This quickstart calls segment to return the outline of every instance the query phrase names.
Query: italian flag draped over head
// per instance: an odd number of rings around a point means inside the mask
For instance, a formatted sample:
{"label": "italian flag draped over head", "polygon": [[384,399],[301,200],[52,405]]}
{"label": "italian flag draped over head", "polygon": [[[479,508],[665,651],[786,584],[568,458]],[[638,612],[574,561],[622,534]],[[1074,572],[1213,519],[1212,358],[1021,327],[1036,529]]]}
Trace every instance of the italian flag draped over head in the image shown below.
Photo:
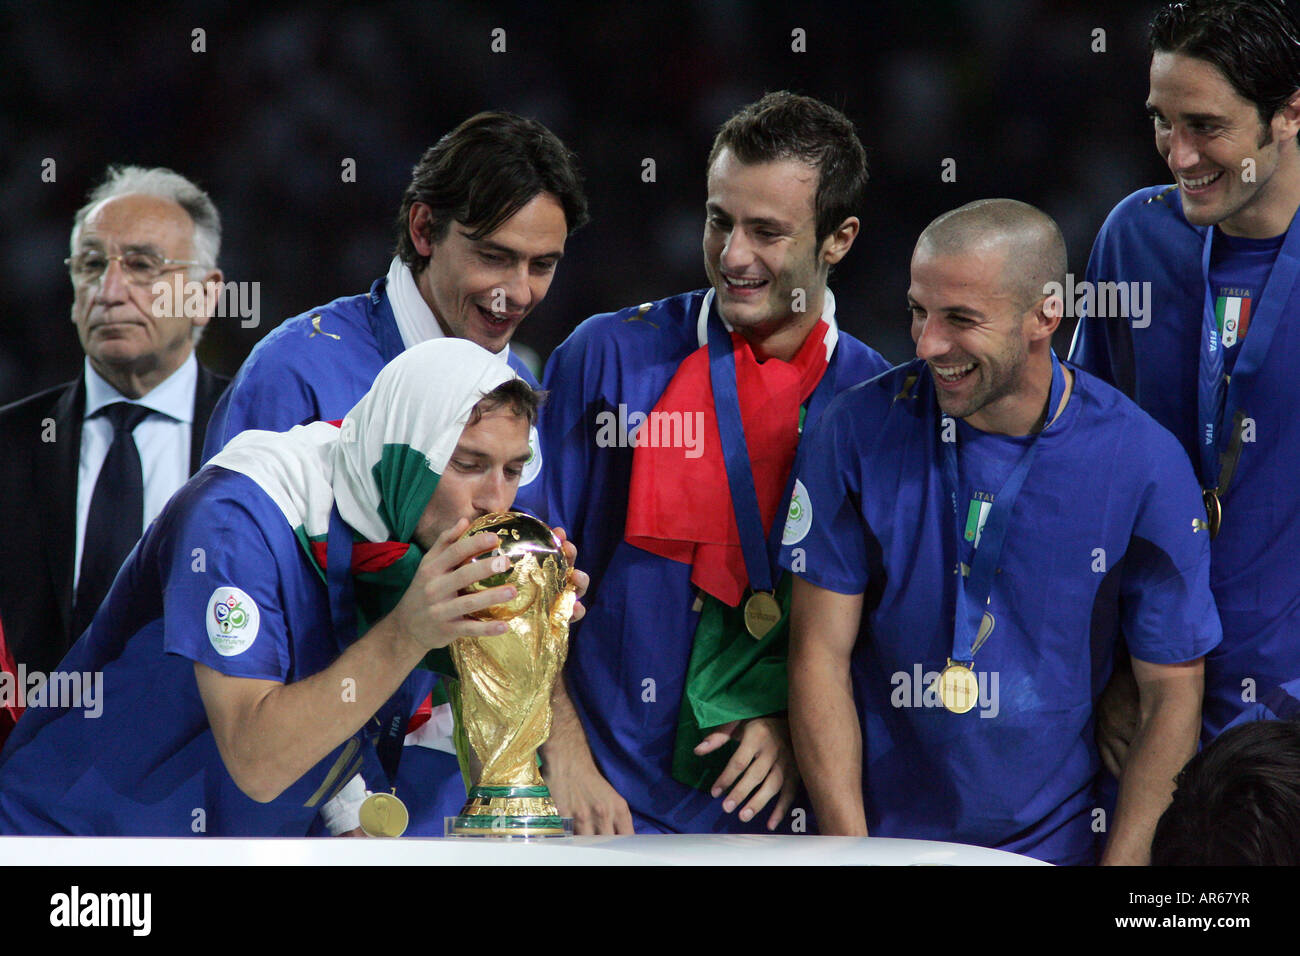
{"label": "italian flag draped over head", "polygon": [[382,369],[371,388],[340,423],[319,422],[296,427],[284,433],[251,430],[236,437],[211,463],[249,476],[268,494],[303,542],[324,541],[334,503],[359,542],[408,544],[477,402],[490,390],[516,376],[506,363],[475,344],[459,339],[436,339],[410,348]]}
{"label": "italian flag draped over head", "polygon": [[[476,404],[485,394],[516,375],[504,361],[469,341],[449,338],[426,341],[407,350],[382,369],[369,391],[341,422],[320,422],[298,426],[284,433],[253,430],[238,435],[211,463],[249,476],[275,503],[324,580],[328,529],[334,504],[354,536],[352,562],[360,636],[395,605],[408,586],[424,553],[411,540]],[[455,674],[445,650],[427,657],[425,666],[444,674]]]}

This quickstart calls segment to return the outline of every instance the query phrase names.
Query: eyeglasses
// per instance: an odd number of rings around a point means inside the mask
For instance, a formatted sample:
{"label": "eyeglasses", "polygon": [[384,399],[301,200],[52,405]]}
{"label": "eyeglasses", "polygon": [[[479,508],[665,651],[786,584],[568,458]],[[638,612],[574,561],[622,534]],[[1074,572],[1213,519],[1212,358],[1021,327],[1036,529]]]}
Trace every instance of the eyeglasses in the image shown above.
{"label": "eyeglasses", "polygon": [[86,251],[63,260],[74,282],[87,284],[98,281],[104,276],[113,260],[117,260],[121,263],[124,276],[129,283],[140,285],[149,285],[165,273],[181,267],[199,266],[200,262],[169,259],[149,252],[131,252],[110,256],[98,251]]}

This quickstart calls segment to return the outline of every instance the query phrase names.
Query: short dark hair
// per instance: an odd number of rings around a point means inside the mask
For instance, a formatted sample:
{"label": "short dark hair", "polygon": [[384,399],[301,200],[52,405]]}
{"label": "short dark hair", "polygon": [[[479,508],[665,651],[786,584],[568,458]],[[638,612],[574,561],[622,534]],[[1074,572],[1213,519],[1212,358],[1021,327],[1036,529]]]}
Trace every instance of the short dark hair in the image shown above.
{"label": "short dark hair", "polygon": [[444,238],[454,220],[469,228],[472,240],[489,235],[540,193],[552,193],[562,205],[569,235],[587,221],[587,204],[575,155],[548,129],[538,121],[503,112],[481,112],[467,119],[427,150],[413,169],[412,178],[404,194],[396,224],[397,254],[417,275],[423,271],[430,257],[419,255],[409,234],[409,215],[414,202],[427,204],[432,210],[429,240],[436,243]]}
{"label": "short dark hair", "polygon": [[785,91],[769,92],[760,100],[741,108],[721,126],[714,140],[708,159],[710,171],[721,151],[728,147],[743,164],[756,164],[791,159],[802,161],[817,169],[819,174],[814,203],[817,247],[847,218],[856,214],[862,203],[868,178],[866,153],[856,134],[853,124],[842,112],[816,99]]}
{"label": "short dark hair", "polygon": [[1300,865],[1300,721],[1262,720],[1229,728],[1192,759],[1179,775],[1171,803],[1158,822],[1152,844],[1152,865]]}
{"label": "short dark hair", "polygon": [[1265,127],[1300,88],[1300,23],[1281,0],[1185,0],[1167,5],[1155,14],[1149,26],[1149,52],[1177,53],[1203,60],[1216,67],[1240,96],[1254,103]]}
{"label": "short dark hair", "polygon": [[548,393],[542,390],[533,388],[521,378],[515,377],[506,381],[485,393],[472,408],[467,425],[474,425],[487,413],[503,407],[509,409],[513,414],[527,419],[530,425],[536,424],[539,408],[544,402]]}

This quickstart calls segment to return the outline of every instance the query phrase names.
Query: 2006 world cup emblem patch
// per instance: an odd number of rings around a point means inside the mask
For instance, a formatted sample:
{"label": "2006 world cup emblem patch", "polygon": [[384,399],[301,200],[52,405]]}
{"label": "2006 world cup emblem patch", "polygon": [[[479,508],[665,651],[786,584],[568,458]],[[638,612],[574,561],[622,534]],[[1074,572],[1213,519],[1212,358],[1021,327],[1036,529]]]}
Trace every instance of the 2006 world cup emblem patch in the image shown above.
{"label": "2006 world cup emblem patch", "polygon": [[253,600],[242,589],[231,587],[218,587],[209,600],[205,619],[210,642],[217,653],[225,657],[238,655],[249,648],[256,639],[260,624],[260,612]]}

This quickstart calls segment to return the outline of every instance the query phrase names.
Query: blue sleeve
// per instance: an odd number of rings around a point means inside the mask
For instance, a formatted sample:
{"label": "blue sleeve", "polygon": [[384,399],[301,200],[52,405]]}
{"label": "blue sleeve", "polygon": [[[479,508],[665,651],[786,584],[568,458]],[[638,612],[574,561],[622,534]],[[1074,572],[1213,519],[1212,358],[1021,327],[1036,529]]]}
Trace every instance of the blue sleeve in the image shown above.
{"label": "blue sleeve", "polygon": [[800,444],[796,465],[796,480],[782,541],[780,565],[815,585],[844,594],[861,594],[867,586],[866,526],[860,509],[862,462],[852,431],[851,409],[843,395],[830,406],[812,432]]}
{"label": "blue sleeve", "polygon": [[[597,448],[597,416],[609,406],[602,389],[620,387],[616,362],[608,368],[600,339],[585,322],[552,354],[543,379],[548,396],[540,417],[540,441],[548,458],[543,473],[544,497],[549,524],[563,528],[578,549],[578,565],[590,574],[591,582],[585,602],[591,607],[607,564],[623,536],[632,457],[631,448]],[[612,378],[602,384],[603,370]]]}
{"label": "blue sleeve", "polygon": [[248,429],[286,431],[297,425],[323,419],[315,389],[308,383],[298,365],[282,357],[284,337],[264,340],[250,355],[214,409],[207,429],[202,462],[207,462],[237,435]]}
{"label": "blue sleeve", "polygon": [[166,570],[164,589],[164,651],[196,661],[229,676],[286,682],[292,664],[279,567],[281,560],[301,560],[297,554],[276,554],[296,545],[285,523],[285,537],[271,544],[249,509],[232,495],[195,498],[192,510],[178,526],[170,547],[172,566]]}
{"label": "blue sleeve", "polygon": [[1139,660],[1163,664],[1189,661],[1203,656],[1220,642],[1222,633],[1217,609],[1209,586],[1210,550],[1203,502],[1186,455],[1173,436],[1152,422],[1146,435],[1135,436],[1133,447],[1144,449],[1143,458],[1150,463],[1148,484],[1142,493],[1120,581],[1121,624],[1130,653]]}
{"label": "blue sleeve", "polygon": [[[1086,312],[1079,316],[1069,355],[1069,361],[1109,383],[1132,399],[1136,393],[1136,371],[1130,323],[1125,318],[1089,316]],[[1125,272],[1114,231],[1114,221],[1127,202],[1111,213],[1096,237],[1087,266],[1086,280],[1095,290],[1098,282],[1123,280]]]}
{"label": "blue sleeve", "polygon": [[540,436],[542,444],[550,453],[549,467],[544,472],[545,499],[550,518],[555,525],[573,529],[573,519],[583,512],[584,485],[592,467],[591,445],[585,424],[588,399],[582,349],[572,347],[572,337],[559,346],[548,361],[544,376],[544,387],[549,394],[540,416]]}
{"label": "blue sleeve", "polygon": [[579,333],[573,333],[552,354],[546,365],[545,388],[548,396],[541,417],[541,441],[550,457],[545,472],[546,505],[552,523],[576,535],[578,519],[587,514],[586,500],[594,478],[595,462],[593,432],[589,427],[589,407],[596,397],[592,393],[599,388],[598,377],[589,381],[585,348]]}

